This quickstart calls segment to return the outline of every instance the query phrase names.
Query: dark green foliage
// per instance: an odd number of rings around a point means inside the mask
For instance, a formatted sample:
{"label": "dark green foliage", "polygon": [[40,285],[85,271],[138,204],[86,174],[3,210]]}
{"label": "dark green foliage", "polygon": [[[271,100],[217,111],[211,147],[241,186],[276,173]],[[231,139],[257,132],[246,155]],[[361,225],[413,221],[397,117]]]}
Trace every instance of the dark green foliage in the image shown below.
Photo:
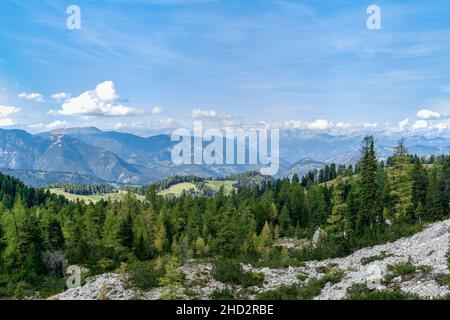
{"label": "dark green foliage", "polygon": [[241,264],[231,260],[220,259],[214,262],[213,265],[212,275],[215,280],[225,283],[237,285],[241,285],[245,287],[255,286],[259,286],[263,283],[264,279],[264,275],[260,273],[250,272],[245,272]]}
{"label": "dark green foliage", "polygon": [[419,296],[402,292],[401,290],[386,291],[378,290],[371,290],[365,285],[354,285],[347,290],[347,299],[350,300],[420,300]]}
{"label": "dark green foliage", "polygon": [[341,281],[344,273],[338,271],[326,275],[319,279],[311,279],[307,284],[303,285],[295,285],[282,287],[276,290],[263,293],[258,296],[258,300],[311,300],[320,293],[327,283],[335,284]]}
{"label": "dark green foliage", "polygon": [[155,287],[159,287],[159,280],[164,274],[163,267],[156,268],[155,263],[150,261],[143,261],[145,262],[137,261],[133,261],[127,265],[126,269],[131,286],[144,290],[149,290]]}
{"label": "dark green foliage", "polygon": [[231,290],[227,288],[222,290],[217,290],[213,291],[211,298],[213,300],[236,300],[236,298],[232,290]]}
{"label": "dark green foliage", "polygon": [[362,157],[360,161],[360,173],[361,211],[358,223],[359,229],[372,228],[375,224],[377,220],[377,213],[380,211],[377,203],[378,195],[378,187],[377,182],[378,166],[375,152],[374,139],[372,136],[366,136],[363,141],[362,150]]}
{"label": "dark green foliage", "polygon": [[401,277],[403,278],[408,277],[412,277],[419,273],[423,276],[430,272],[431,267],[427,266],[415,266],[410,259],[408,261],[400,263],[393,265],[388,265],[387,268],[388,273],[384,279],[384,283],[390,284],[394,278]]}
{"label": "dark green foliage", "polygon": [[89,185],[67,184],[53,184],[48,186],[48,188],[54,188],[63,189],[64,192],[72,194],[81,195],[88,195],[107,194],[114,193],[118,192],[118,190],[110,186],[106,185],[95,185],[97,184]]}
{"label": "dark green foliage", "polygon": [[381,261],[387,258],[392,256],[392,254],[387,254],[386,252],[382,252],[381,254],[365,258],[361,259],[361,264],[363,265],[367,265],[373,262],[377,261]]}

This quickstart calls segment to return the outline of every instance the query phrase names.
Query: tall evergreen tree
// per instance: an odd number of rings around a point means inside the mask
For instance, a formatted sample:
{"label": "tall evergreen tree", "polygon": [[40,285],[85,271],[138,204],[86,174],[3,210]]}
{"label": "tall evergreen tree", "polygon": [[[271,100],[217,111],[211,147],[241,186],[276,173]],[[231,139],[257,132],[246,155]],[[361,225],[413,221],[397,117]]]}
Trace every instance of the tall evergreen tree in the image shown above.
{"label": "tall evergreen tree", "polygon": [[378,197],[377,174],[377,161],[373,136],[366,136],[363,141],[362,148],[362,157],[359,163],[361,199],[361,214],[359,218],[359,229],[372,228],[376,222],[377,210],[379,210],[377,202]]}
{"label": "tall evergreen tree", "polygon": [[389,197],[391,207],[389,211],[389,218],[394,219],[401,219],[410,218],[413,212],[411,203],[413,182],[411,178],[411,166],[404,140],[402,138],[397,145],[393,159],[393,165],[391,169],[388,173],[388,180],[390,191]]}
{"label": "tall evergreen tree", "polygon": [[348,234],[350,230],[350,222],[347,215],[348,206],[345,200],[345,185],[343,181],[342,177],[338,177],[335,181],[333,186],[332,209],[332,215],[328,218],[326,230],[330,234],[332,238],[339,240],[344,239]]}

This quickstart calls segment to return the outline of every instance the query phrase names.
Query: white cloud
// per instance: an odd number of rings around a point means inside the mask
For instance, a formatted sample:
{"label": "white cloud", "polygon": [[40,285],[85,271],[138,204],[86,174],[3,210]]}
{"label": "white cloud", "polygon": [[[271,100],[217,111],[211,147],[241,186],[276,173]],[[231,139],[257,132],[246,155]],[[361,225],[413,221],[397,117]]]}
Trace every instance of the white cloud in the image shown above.
{"label": "white cloud", "polygon": [[339,129],[347,129],[351,128],[351,124],[342,122],[338,122],[340,123],[337,123],[335,127]]}
{"label": "white cloud", "polygon": [[428,122],[424,120],[419,120],[415,122],[412,127],[413,130],[417,130],[424,129],[428,127]]}
{"label": "white cloud", "polygon": [[21,109],[17,107],[13,106],[8,106],[0,105],[0,118],[3,118],[19,112],[21,111]]}
{"label": "white cloud", "polygon": [[162,112],[163,110],[163,108],[159,107],[154,107],[151,112],[153,114],[158,114]]}
{"label": "white cloud", "polygon": [[43,95],[39,93],[29,93],[23,92],[19,94],[18,97],[28,100],[32,100],[40,102],[44,102]]}
{"label": "white cloud", "polygon": [[142,113],[142,110],[129,107],[119,103],[118,102],[119,97],[116,92],[114,84],[112,81],[106,81],[101,83],[93,90],[89,90],[76,97],[65,100],[62,104],[61,109],[57,112],[62,115],[71,116],[75,115],[82,116],[128,116]]}
{"label": "white cloud", "polygon": [[7,127],[15,125],[16,123],[13,119],[7,118],[0,118],[0,127]]}
{"label": "white cloud", "polygon": [[43,123],[34,123],[36,124],[32,124],[28,125],[28,128],[33,129],[41,129],[45,127],[45,124]]}
{"label": "white cloud", "polygon": [[441,123],[436,123],[436,124],[432,126],[437,129],[439,130],[437,131],[441,131],[449,128],[449,124],[444,122],[439,122]]}
{"label": "white cloud", "polygon": [[194,109],[191,113],[191,117],[195,119],[205,118],[214,119],[218,117],[218,113],[216,111],[212,110],[208,110]]}
{"label": "white cloud", "polygon": [[63,120],[58,120],[54,121],[46,125],[46,128],[49,129],[53,129],[65,126],[67,125],[67,121]]}
{"label": "white cloud", "polygon": [[376,129],[378,126],[378,124],[376,123],[363,123],[362,126],[367,129]]}
{"label": "white cloud", "polygon": [[10,116],[17,113],[21,111],[21,109],[17,107],[0,105],[0,127],[7,127],[15,125],[17,122],[10,118],[8,117]]}
{"label": "white cloud", "polygon": [[437,119],[441,117],[440,113],[432,111],[428,109],[423,109],[417,112],[417,117],[421,119]]}
{"label": "white cloud", "polygon": [[99,99],[103,101],[114,101],[118,99],[119,97],[116,93],[115,86],[113,82],[111,81],[105,81],[105,82],[98,84],[95,90],[96,93]]}
{"label": "white cloud", "polygon": [[45,129],[50,130],[66,126],[68,125],[67,121],[63,120],[56,120],[52,122],[47,124],[43,123],[39,123],[33,124],[28,125],[28,128],[33,129]]}
{"label": "white cloud", "polygon": [[72,96],[69,93],[61,92],[57,93],[54,94],[50,96],[54,101],[61,102],[70,98]]}
{"label": "white cloud", "polygon": [[333,126],[332,122],[331,122],[327,120],[319,119],[307,125],[308,129],[315,130],[326,130],[332,127]]}
{"label": "white cloud", "polygon": [[[292,121],[287,121],[284,123],[284,127],[290,128],[301,129],[305,128],[305,123],[301,122],[303,121],[294,120],[290,120]],[[276,124],[275,127],[278,127]],[[265,125],[266,125],[265,121],[264,124]]]}
{"label": "white cloud", "polygon": [[404,119],[406,120],[401,121],[398,123],[399,127],[400,130],[403,131],[409,123],[410,120],[408,119]]}
{"label": "white cloud", "polygon": [[177,123],[176,122],[173,118],[164,118],[159,120],[159,124],[163,126],[171,126]]}

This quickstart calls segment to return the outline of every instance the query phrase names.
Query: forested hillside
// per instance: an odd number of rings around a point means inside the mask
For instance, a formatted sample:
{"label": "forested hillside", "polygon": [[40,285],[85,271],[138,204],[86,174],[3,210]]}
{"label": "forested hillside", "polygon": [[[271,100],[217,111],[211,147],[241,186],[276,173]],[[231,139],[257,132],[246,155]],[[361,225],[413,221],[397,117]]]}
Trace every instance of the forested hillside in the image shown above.
{"label": "forested hillside", "polygon": [[[6,176],[0,176],[0,190],[2,202],[0,209],[0,292],[2,296],[20,298],[39,290],[42,296],[64,289],[62,275],[66,266],[75,264],[87,267],[91,274],[121,268],[148,275],[146,286],[170,285],[170,281],[179,281],[172,271],[189,258],[220,258],[219,271],[233,265],[231,261],[250,262],[255,265],[285,266],[296,265],[306,260],[342,256],[362,247],[393,240],[420,230],[423,222],[439,220],[449,215],[450,189],[450,156],[435,157],[432,164],[425,164],[425,159],[409,156],[402,140],[388,163],[378,162],[373,138],[369,136],[364,139],[356,174],[354,170],[339,170],[332,184],[319,183],[329,179],[321,179],[311,174],[302,179],[296,175],[291,179],[268,180],[261,184],[243,185],[229,195],[221,191],[209,197],[183,195],[177,199],[158,196],[156,188],[148,188],[145,201],[138,201],[130,191],[121,201],[91,203],[69,202],[43,191],[26,188],[18,181]],[[319,226],[329,234],[321,245],[302,249],[288,250],[274,246],[274,242],[282,237],[299,238],[310,237]],[[244,281],[252,282],[260,280],[251,278]]]}

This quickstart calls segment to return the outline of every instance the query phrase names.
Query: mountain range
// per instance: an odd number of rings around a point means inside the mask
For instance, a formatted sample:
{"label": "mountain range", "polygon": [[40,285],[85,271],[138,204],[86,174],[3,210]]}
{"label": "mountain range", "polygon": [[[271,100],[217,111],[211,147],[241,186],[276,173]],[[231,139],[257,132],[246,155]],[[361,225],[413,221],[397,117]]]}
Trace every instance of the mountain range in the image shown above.
{"label": "mountain range", "polygon": [[[173,145],[170,135],[160,135],[145,137],[113,131],[103,131],[92,127],[61,129],[34,135],[22,130],[8,130],[0,129],[0,171],[18,177],[26,183],[35,186],[58,182],[91,183],[145,184],[176,175],[194,175],[208,177],[224,177],[229,175],[258,169],[258,166],[240,165],[190,165],[176,166],[171,161],[171,149]],[[361,132],[350,134],[336,135],[324,132],[297,129],[281,130],[280,139],[280,170],[278,176],[290,176],[297,172],[300,176],[312,169],[321,168],[327,163],[333,162],[342,164],[355,163],[359,157],[361,140],[366,133]],[[417,154],[421,156],[450,153],[450,140],[446,137],[437,136],[411,135],[406,138],[410,153]],[[392,154],[395,144],[401,135],[386,134],[381,132],[376,135],[377,141],[377,153],[379,158],[386,158]]]}

